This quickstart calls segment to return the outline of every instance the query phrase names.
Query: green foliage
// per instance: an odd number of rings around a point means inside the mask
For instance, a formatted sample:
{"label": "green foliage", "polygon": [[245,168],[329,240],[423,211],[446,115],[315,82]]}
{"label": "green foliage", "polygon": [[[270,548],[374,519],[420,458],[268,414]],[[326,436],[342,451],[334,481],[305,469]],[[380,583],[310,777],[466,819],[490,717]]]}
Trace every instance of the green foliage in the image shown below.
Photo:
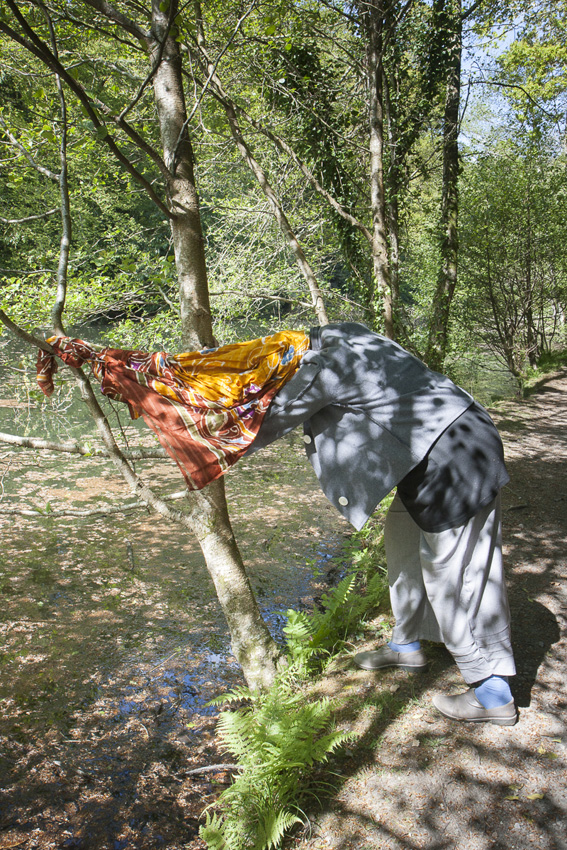
{"label": "green foliage", "polygon": [[[292,610],[287,612],[288,621],[284,630],[286,636],[288,652],[293,664],[304,675],[320,666],[323,659],[340,650],[350,634],[358,629],[364,618],[382,604],[387,595],[387,579],[382,534],[372,525],[353,535],[345,553],[351,564],[350,572],[328,593],[322,595],[320,608],[310,614]],[[387,499],[381,510],[386,510],[391,499]]]}
{"label": "green foliage", "polygon": [[516,38],[499,59],[499,65],[508,86],[507,95],[518,119],[522,122],[525,132],[533,138],[541,138],[550,133],[565,133],[565,95],[567,91],[567,53],[565,36],[567,4],[564,0],[539,0],[538,3],[525,4],[521,12],[521,24]]}
{"label": "green foliage", "polygon": [[240,773],[214,806],[219,810],[213,814],[207,813],[205,825],[201,829],[201,836],[212,850],[260,850],[279,846],[285,831],[301,820],[297,803],[300,792],[314,794],[314,783],[309,788],[309,776],[314,765],[323,761],[352,735],[331,728],[332,706],[329,700],[310,701],[296,688],[296,680],[291,667],[280,675],[272,688],[266,693],[257,695],[242,688],[227,696],[226,701],[249,699],[248,705],[236,711],[225,711],[220,714],[217,730],[221,742],[239,762]]}
{"label": "green foliage", "polygon": [[458,296],[459,308],[455,315],[455,324],[471,337],[479,339],[507,365],[512,374],[523,380],[529,367],[534,367],[542,354],[561,344],[562,321],[567,303],[567,173],[565,159],[542,146],[522,146],[507,142],[495,145],[491,152],[475,158],[465,172],[462,184],[462,209],[461,272],[464,286]]}
{"label": "green foliage", "polygon": [[301,820],[300,802],[307,796],[315,796],[323,780],[316,782],[313,773],[314,766],[325,762],[330,755],[353,736],[333,727],[333,704],[327,699],[313,699],[305,682],[321,666],[321,662],[342,647],[348,634],[358,627],[362,618],[382,602],[387,592],[385,569],[379,563],[382,559],[382,535],[375,527],[354,534],[344,554],[353,562],[352,572],[341,581],[338,586],[322,597],[320,609],[309,615],[299,611],[287,611],[288,623],[284,630],[287,638],[288,663],[267,693],[252,693],[246,688],[238,688],[212,702],[241,705],[235,710],[221,712],[217,729],[221,742],[238,761],[240,772],[232,784],[220,797],[213,813],[208,812],[200,834],[211,850],[268,850],[279,846],[285,832]]}

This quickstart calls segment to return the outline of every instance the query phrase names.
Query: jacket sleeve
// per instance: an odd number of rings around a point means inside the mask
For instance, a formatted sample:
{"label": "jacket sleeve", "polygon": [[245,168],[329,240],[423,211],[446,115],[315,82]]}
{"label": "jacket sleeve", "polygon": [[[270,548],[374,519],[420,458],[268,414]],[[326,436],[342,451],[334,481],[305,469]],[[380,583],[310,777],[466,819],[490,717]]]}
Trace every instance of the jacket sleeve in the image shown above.
{"label": "jacket sleeve", "polygon": [[297,426],[307,421],[313,415],[331,402],[325,391],[325,382],[322,378],[323,366],[321,354],[310,352],[305,355],[297,372],[282,388],[271,402],[257,435],[246,454],[251,454],[268,445],[291,431]]}

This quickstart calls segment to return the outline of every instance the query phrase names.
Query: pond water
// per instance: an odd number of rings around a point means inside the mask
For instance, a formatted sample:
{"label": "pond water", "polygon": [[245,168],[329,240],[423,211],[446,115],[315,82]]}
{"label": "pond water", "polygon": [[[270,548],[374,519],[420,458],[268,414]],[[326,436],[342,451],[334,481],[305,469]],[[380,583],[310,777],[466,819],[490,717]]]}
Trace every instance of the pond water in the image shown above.
{"label": "pond water", "polygon": [[[122,798],[143,799],[140,782],[152,783],[159,764],[203,759],[216,713],[208,700],[244,681],[231,651],[227,628],[200,550],[187,532],[143,509],[106,515],[64,516],[58,511],[85,511],[132,502],[128,489],[107,459],[0,446],[0,511],[14,507],[43,510],[34,516],[0,513],[2,548],[0,577],[0,829],[27,818],[45,836],[30,810],[50,812],[61,840],[65,812],[53,802],[63,787],[75,786],[74,800],[87,807],[92,796],[91,845],[71,829],[74,844],[49,846],[106,846],[93,823],[99,819],[105,836]],[[278,640],[289,608],[310,607],[340,567],[335,558],[350,528],[323,496],[296,433],[256,456],[241,461],[225,478],[234,529],[263,615]],[[33,370],[5,347],[0,372],[0,431],[59,440],[72,436],[95,445],[96,429],[85,416],[72,384],[61,369],[59,390],[52,403],[36,389]],[[183,481],[175,465],[167,459],[136,463],[136,469],[161,494],[183,489]],[[125,407],[103,401],[112,423],[117,421],[130,446],[156,444],[143,422],[131,423]]]}
{"label": "pond water", "polygon": [[[58,515],[62,511],[94,511],[100,507],[114,508],[132,500],[127,487],[107,459],[8,447],[0,442],[0,511],[15,507],[36,511],[33,515],[0,513],[2,552],[0,569],[0,828],[10,846],[43,847],[202,847],[185,842],[197,833],[199,813],[218,791],[206,778],[198,780],[184,773],[188,767],[218,760],[213,744],[215,710],[208,700],[244,681],[230,648],[229,634],[199,548],[187,532],[146,510],[78,516]],[[225,478],[234,529],[263,615],[276,638],[280,639],[287,608],[309,607],[344,568],[341,546],[352,530],[323,496],[305,456],[300,436],[295,432],[254,457],[242,459]],[[57,440],[73,437],[95,447],[97,434],[65,369],[61,369],[57,394],[47,401],[36,386],[33,363],[21,354],[18,344],[0,337],[0,431]],[[124,406],[110,403],[98,394],[114,430],[132,447],[156,445],[144,422],[131,422]],[[184,487],[176,465],[166,459],[138,462],[135,469],[162,495]]]}

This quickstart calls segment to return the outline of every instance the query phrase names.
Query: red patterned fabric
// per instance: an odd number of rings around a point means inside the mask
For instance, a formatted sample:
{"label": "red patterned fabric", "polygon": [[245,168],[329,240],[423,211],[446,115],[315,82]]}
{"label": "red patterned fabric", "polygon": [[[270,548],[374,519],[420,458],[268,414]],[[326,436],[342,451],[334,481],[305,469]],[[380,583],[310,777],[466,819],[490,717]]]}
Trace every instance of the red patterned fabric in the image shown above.
{"label": "red patterned fabric", "polygon": [[[68,365],[79,367],[87,362],[100,383],[103,394],[127,404],[132,418],[143,417],[169,455],[178,465],[190,489],[200,489],[226,472],[244,453],[255,437],[271,400],[284,383],[292,377],[309,345],[308,337],[301,332],[287,331],[267,337],[208,350],[171,355],[164,352],[150,353],[107,348],[78,339],[59,337],[48,340],[58,356]],[[40,350],[37,365],[38,384],[48,397],[54,390],[53,377],[58,367],[53,355]]]}

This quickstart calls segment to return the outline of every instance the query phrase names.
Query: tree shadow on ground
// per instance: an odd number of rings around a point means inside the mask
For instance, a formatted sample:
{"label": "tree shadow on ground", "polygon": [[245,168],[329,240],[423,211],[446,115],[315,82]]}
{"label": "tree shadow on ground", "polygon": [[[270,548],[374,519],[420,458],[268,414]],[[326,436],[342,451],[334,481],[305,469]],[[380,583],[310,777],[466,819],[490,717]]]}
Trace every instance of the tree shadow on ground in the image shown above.
{"label": "tree shadow on ground", "polygon": [[398,670],[370,674],[345,666],[330,691],[340,702],[338,722],[360,734],[348,753],[333,762],[342,785],[313,820],[313,836],[296,839],[295,847],[307,850],[329,847],[335,850],[443,850],[449,848],[463,850],[552,850],[567,846],[566,689],[567,562],[565,556],[567,485],[567,452],[565,383],[552,376],[526,404],[508,403],[500,413],[512,483],[504,492],[504,542],[517,669],[513,687],[519,710],[519,723],[514,727],[455,723],[439,716],[431,706],[432,691],[458,692],[464,685],[449,655],[441,646],[426,647],[431,661],[428,673],[412,677]]}

